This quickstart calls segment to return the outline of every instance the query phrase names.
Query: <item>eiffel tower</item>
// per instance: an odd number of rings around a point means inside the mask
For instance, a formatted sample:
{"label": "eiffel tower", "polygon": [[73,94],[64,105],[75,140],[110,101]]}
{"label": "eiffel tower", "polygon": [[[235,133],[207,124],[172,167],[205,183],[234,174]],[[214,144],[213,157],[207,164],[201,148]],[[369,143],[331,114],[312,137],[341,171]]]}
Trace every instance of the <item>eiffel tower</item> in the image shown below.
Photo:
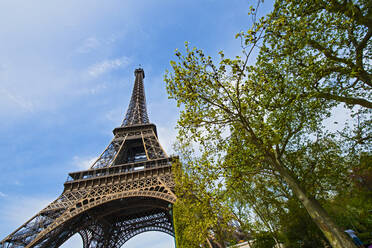
{"label": "eiffel tower", "polygon": [[171,208],[176,199],[174,192],[174,183],[171,170],[173,158],[168,156],[158,141],[156,126],[150,122],[147,114],[143,80],[145,76],[143,69],[135,69],[135,82],[129,106],[121,126],[113,130],[114,137],[105,150],[88,170],[69,173],[68,179],[64,184],[64,191],[59,197],[0,242],[0,248],[18,248],[22,247],[53,248],[61,245],[73,235],[77,233],[81,235],[84,248],[118,248],[131,238],[138,234],[149,231],[160,231],[174,236]]}

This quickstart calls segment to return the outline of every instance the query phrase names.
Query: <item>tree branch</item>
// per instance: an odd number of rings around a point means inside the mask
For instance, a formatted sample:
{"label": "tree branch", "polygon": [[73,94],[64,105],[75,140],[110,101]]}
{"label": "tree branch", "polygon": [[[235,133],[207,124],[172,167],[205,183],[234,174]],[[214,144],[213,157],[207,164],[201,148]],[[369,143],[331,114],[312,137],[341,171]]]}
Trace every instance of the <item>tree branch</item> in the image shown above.
{"label": "tree branch", "polygon": [[317,98],[321,98],[329,100],[334,100],[340,102],[347,103],[345,104],[359,105],[363,107],[370,108],[368,109],[372,108],[372,102],[362,98],[356,98],[348,97],[333,95],[329,93],[320,92],[313,95]]}
{"label": "tree branch", "polygon": [[322,52],[326,57],[334,61],[340,62],[346,64],[352,68],[356,67],[355,66],[351,61],[344,58],[337,57],[337,56],[333,54],[333,51],[331,51],[314,40],[309,39],[308,42],[311,47],[317,50]]}

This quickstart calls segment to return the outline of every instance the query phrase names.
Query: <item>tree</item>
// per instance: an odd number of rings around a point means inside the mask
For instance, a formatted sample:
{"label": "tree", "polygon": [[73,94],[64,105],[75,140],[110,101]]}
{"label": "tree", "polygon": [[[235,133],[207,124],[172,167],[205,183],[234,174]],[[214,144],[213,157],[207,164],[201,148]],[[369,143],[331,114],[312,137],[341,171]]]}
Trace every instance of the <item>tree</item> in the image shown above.
{"label": "tree", "polygon": [[[202,50],[191,48],[186,43],[186,52],[184,56],[177,51],[178,63],[172,61],[173,73],[168,73],[165,78],[169,96],[177,100],[178,105],[183,107],[179,123],[179,137],[183,139],[191,139],[199,143],[205,156],[216,162],[207,165],[216,171],[220,168],[232,139],[232,133],[237,137],[237,142],[254,164],[243,164],[244,167],[270,171],[275,175],[280,177],[305,208],[313,220],[329,241],[333,247],[355,247],[351,241],[337,226],[317,200],[300,184],[299,179],[288,167],[290,163],[287,155],[301,148],[297,145],[306,144],[318,135],[322,120],[328,116],[333,106],[340,102],[360,106],[358,114],[367,114],[370,108],[370,66],[368,58],[370,58],[370,22],[367,22],[370,9],[366,2],[361,1],[356,4],[345,1],[340,9],[338,2],[332,0],[328,7],[323,1],[293,2],[276,1],[273,13],[254,24],[253,28],[239,35],[246,46],[243,51],[243,58],[227,59],[220,51],[220,62],[215,64],[210,56],[205,56]],[[255,67],[247,65],[252,50],[260,44],[261,48]],[[304,31],[323,45],[319,48],[311,39],[304,39]],[[356,40],[348,42],[349,32]],[[362,138],[369,140],[370,133]],[[336,39],[329,39],[329,35],[334,35]],[[335,20],[343,22],[338,26]],[[319,23],[325,28],[319,29]],[[296,164],[297,168],[301,168],[301,164]],[[352,64],[347,61],[353,59]]]}
{"label": "tree", "polygon": [[283,234],[283,243],[286,248],[294,248],[301,247],[305,248],[322,247],[326,247],[327,243],[322,234],[306,212],[306,210],[300,205],[296,199],[292,198],[286,202],[285,206],[288,210],[288,213],[280,216],[282,225],[281,230]]}
{"label": "tree", "polygon": [[[315,97],[342,102],[353,105],[358,105],[368,108],[372,108],[371,96],[369,90],[372,86],[371,79],[371,55],[372,16],[371,3],[367,1],[333,1],[276,1],[274,10],[267,21],[271,22],[266,31],[265,43],[262,48],[266,63],[272,63],[276,66],[283,65],[286,69],[290,68],[303,80],[304,94],[311,94]],[[281,58],[286,60],[280,63]]]}
{"label": "tree", "polygon": [[[209,176],[205,177],[205,173],[200,173],[193,171],[192,161],[188,159],[188,164],[192,165],[187,169],[182,168],[182,164],[178,161],[173,164],[173,174],[175,175],[177,200],[174,209],[176,237],[177,246],[188,248],[199,247],[201,246],[211,248],[212,244],[220,248],[225,248],[226,246],[234,243],[236,238],[234,235],[236,228],[231,224],[233,217],[227,204],[224,204],[226,201],[223,189],[219,189],[214,185]],[[189,173],[185,173],[186,169]],[[205,163],[209,163],[207,160]]]}
{"label": "tree", "polygon": [[[357,123],[353,134],[348,137],[349,141],[369,147],[371,140],[371,120],[370,116],[372,105],[371,97],[372,49],[372,6],[370,1],[353,1],[345,0],[341,1],[333,0],[329,1],[315,0],[308,1],[276,1],[273,12],[263,21],[266,29],[264,40],[256,66],[262,69],[261,74],[268,76],[281,76],[284,72],[292,77],[293,85],[302,89],[299,94],[292,97],[314,98],[323,99],[334,105],[342,103],[355,111],[354,115],[362,121]],[[255,39],[254,35],[247,38]],[[274,75],[270,70],[274,68]]]}

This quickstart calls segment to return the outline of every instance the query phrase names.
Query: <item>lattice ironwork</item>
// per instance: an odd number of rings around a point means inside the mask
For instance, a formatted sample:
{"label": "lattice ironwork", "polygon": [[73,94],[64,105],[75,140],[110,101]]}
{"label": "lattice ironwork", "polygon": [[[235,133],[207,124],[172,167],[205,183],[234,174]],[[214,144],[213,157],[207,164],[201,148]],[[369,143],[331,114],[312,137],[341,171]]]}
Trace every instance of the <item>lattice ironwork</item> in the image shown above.
{"label": "lattice ironwork", "polygon": [[[159,231],[167,233],[173,236],[173,227],[170,221],[171,216],[170,213],[160,208],[152,208],[151,210],[145,209],[141,212],[135,215],[131,215],[129,219],[127,216],[119,216],[115,215],[116,219],[114,221],[109,217],[105,216],[105,221],[93,225],[80,231],[84,244],[84,248],[107,247],[120,247],[131,238],[141,233],[148,231]],[[105,239],[105,236],[109,236],[109,239]]]}
{"label": "lattice ironwork", "polygon": [[154,159],[167,157],[166,153],[165,152],[161,146],[153,130],[152,131],[151,135],[144,136],[142,133],[142,137],[146,153],[148,159]]}
{"label": "lattice ironwork", "polygon": [[124,143],[123,140],[119,140],[113,139],[110,143],[109,145],[101,155],[93,164],[91,167],[92,169],[97,168],[107,167],[111,165],[114,159],[115,159],[118,152]]}
{"label": "lattice ironwork", "polygon": [[89,170],[70,173],[63,192],[60,196],[28,221],[0,242],[0,248],[9,248],[32,247],[45,248],[58,247],[75,233],[79,233],[83,240],[83,248],[116,248],[120,247],[133,236],[146,231],[159,231],[174,235],[174,231],[172,223],[171,208],[176,199],[174,192],[174,182],[171,169],[172,158],[168,157],[158,141],[155,125],[148,123],[143,84],[144,73],[142,69],[135,70],[136,78],[130,105],[125,118],[121,127],[114,129],[114,137],[100,157],[94,162]]}
{"label": "lattice ironwork", "polygon": [[145,93],[144,89],[143,80],[145,76],[143,69],[139,69],[141,68],[135,70],[135,83],[133,88],[131,100],[125,117],[122,124],[123,128],[125,126],[140,124],[145,124],[149,123],[149,119],[147,113]]}

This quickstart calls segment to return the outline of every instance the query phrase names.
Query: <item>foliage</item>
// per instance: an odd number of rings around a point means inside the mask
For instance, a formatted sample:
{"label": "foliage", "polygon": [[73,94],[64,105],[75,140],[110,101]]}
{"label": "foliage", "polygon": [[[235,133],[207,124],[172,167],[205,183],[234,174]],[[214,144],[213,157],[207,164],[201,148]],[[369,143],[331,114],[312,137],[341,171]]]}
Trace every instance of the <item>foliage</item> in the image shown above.
{"label": "foliage", "polygon": [[259,234],[255,235],[255,239],[252,245],[252,248],[272,248],[275,244],[275,242],[270,234],[266,232],[261,232],[263,233],[257,233]]}
{"label": "foliage", "polygon": [[300,94],[291,96],[294,97],[323,99],[334,106],[342,102],[353,111],[353,117],[360,119],[354,125],[354,129],[342,135],[351,143],[367,146],[371,141],[371,112],[372,104],[371,100],[372,56],[372,43],[370,39],[372,34],[372,7],[370,1],[331,1],[311,0],[309,1],[276,1],[273,12],[265,19],[266,27],[264,41],[256,64],[262,77],[291,77],[292,87],[298,88]]}
{"label": "foliage", "polygon": [[371,74],[371,51],[372,45],[370,41],[372,30],[371,6],[369,1],[325,1],[312,0],[308,1],[276,1],[273,12],[268,19],[271,24],[267,26],[264,44],[261,49],[260,63],[268,63],[272,67],[285,70],[295,77],[297,85],[303,87],[303,94],[309,94],[314,97],[342,102],[353,105],[358,105],[368,108],[372,107],[370,100]]}
{"label": "foliage", "polygon": [[[305,247],[324,246],[328,242],[335,247],[355,247],[335,223],[344,228],[350,228],[350,223],[341,221],[346,213],[354,214],[359,221],[371,205],[365,196],[370,189],[370,175],[369,148],[371,137],[371,62],[371,7],[367,1],[318,1],[277,1],[271,14],[255,22],[247,32],[237,34],[243,43],[242,57],[229,58],[221,51],[217,61],[206,55],[202,50],[190,47],[187,42],[184,54],[175,52],[179,62],[171,61],[173,72],[168,72],[165,77],[168,93],[182,109],[178,126],[179,132],[178,139],[182,165],[179,169],[177,180],[179,198],[176,208],[181,242],[194,242],[194,246],[206,245],[204,240],[212,238],[222,247],[228,243],[233,243],[233,233],[237,230],[252,238],[278,243],[283,242],[290,247],[300,243]],[[322,122],[331,115],[334,107],[344,103],[352,112],[352,118],[358,119],[346,127],[343,132],[325,131]],[[254,49],[259,49],[259,55],[254,65],[249,65],[250,56]],[[344,214],[334,206],[343,203],[347,210]],[[363,196],[364,203],[351,195],[356,193]],[[309,223],[302,233],[296,232],[305,223]],[[191,232],[198,228],[198,234]],[[187,149],[194,146],[196,151]],[[251,16],[256,17],[255,9]]]}
{"label": "foliage", "polygon": [[359,161],[355,163],[350,176],[351,180],[351,184],[346,186],[344,190],[340,190],[336,196],[331,201],[327,202],[326,206],[330,213],[340,225],[354,230],[360,234],[359,238],[366,242],[372,242],[372,235],[370,231],[372,228],[372,217],[371,213],[372,207],[372,191],[368,188],[370,185],[366,179],[370,178],[371,174],[371,156],[364,153],[360,156]]}
{"label": "foliage", "polygon": [[292,198],[288,201],[287,201],[285,205],[289,212],[280,216],[281,220],[281,231],[283,235],[283,243],[286,248],[294,248],[301,247],[306,248],[319,247],[323,247],[327,242],[322,234],[306,212],[306,210],[301,206],[300,206],[296,200]]}
{"label": "foliage", "polygon": [[178,199],[174,206],[176,237],[177,245],[181,247],[200,247],[198,246],[208,247],[208,241],[224,247],[227,244],[234,244],[234,239],[233,235],[234,231],[231,227],[232,216],[225,202],[225,195],[223,189],[222,191],[210,184],[211,183],[204,180],[208,179],[200,177],[200,174],[192,173],[189,169],[187,174],[179,161],[178,161],[173,164],[173,172],[175,176],[176,185],[176,192]]}

